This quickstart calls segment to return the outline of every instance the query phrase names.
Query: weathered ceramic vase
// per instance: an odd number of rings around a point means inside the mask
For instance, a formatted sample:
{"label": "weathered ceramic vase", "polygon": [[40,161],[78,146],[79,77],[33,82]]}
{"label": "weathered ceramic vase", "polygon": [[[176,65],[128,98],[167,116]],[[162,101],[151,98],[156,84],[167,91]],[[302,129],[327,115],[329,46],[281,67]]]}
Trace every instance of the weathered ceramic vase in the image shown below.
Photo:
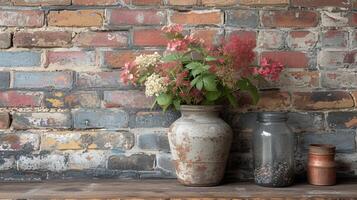
{"label": "weathered ceramic vase", "polygon": [[233,135],[230,126],[219,117],[220,106],[181,106],[181,110],[182,116],[171,125],[168,136],[173,160],[175,167],[177,177],[180,183],[189,186],[214,186],[219,184],[223,178],[230,149]]}

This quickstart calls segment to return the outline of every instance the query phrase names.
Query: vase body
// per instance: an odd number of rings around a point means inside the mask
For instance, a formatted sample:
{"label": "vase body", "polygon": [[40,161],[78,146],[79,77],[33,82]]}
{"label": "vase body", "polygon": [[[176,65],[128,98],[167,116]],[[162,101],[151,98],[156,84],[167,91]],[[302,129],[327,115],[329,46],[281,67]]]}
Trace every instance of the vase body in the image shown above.
{"label": "vase body", "polygon": [[181,110],[182,116],[170,126],[170,129],[168,134],[170,147],[178,181],[183,184],[189,186],[214,186],[219,184],[223,178],[228,158],[233,136],[230,126],[219,117],[220,106],[181,106]]}
{"label": "vase body", "polygon": [[335,155],[335,151],[336,147],[332,145],[324,144],[311,144],[309,148],[308,163],[308,182],[313,185],[318,185],[325,186],[334,185],[336,182],[336,170]]}
{"label": "vase body", "polygon": [[254,134],[253,140],[254,174],[255,184],[268,187],[283,187],[291,185],[294,181],[295,169],[294,158],[295,140],[292,132],[286,123],[287,119],[286,113],[274,112],[266,113],[258,113],[258,127]]}

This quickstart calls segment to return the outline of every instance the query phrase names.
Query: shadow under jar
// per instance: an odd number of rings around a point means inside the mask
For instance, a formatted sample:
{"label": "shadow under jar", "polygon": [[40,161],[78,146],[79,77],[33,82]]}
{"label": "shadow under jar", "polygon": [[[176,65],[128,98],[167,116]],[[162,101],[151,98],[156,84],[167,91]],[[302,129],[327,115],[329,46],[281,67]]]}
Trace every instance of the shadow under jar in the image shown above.
{"label": "shadow under jar", "polygon": [[294,181],[295,171],[294,156],[295,142],[294,135],[291,130],[287,125],[287,114],[282,112],[265,112],[258,114],[258,126],[254,134],[253,142],[254,170],[254,178],[257,185],[269,187],[284,187],[292,185]]}

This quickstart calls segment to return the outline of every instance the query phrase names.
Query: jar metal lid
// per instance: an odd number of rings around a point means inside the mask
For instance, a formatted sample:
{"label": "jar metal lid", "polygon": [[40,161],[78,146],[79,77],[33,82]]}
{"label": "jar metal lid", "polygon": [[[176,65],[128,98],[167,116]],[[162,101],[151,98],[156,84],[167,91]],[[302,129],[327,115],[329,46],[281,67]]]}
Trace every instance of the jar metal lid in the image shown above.
{"label": "jar metal lid", "polygon": [[263,122],[280,122],[287,121],[288,117],[286,112],[263,112],[258,114],[258,121]]}

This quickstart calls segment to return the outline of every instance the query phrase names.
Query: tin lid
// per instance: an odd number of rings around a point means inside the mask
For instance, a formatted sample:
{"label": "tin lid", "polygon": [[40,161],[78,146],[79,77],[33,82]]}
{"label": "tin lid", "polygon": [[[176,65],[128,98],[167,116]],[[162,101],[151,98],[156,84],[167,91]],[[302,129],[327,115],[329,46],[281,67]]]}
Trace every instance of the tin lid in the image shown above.
{"label": "tin lid", "polygon": [[285,112],[263,112],[258,114],[258,121],[263,122],[280,122],[287,121],[287,113]]}
{"label": "tin lid", "polygon": [[309,153],[313,154],[326,155],[331,154],[335,154],[336,147],[334,145],[328,144],[310,144],[309,149]]}

